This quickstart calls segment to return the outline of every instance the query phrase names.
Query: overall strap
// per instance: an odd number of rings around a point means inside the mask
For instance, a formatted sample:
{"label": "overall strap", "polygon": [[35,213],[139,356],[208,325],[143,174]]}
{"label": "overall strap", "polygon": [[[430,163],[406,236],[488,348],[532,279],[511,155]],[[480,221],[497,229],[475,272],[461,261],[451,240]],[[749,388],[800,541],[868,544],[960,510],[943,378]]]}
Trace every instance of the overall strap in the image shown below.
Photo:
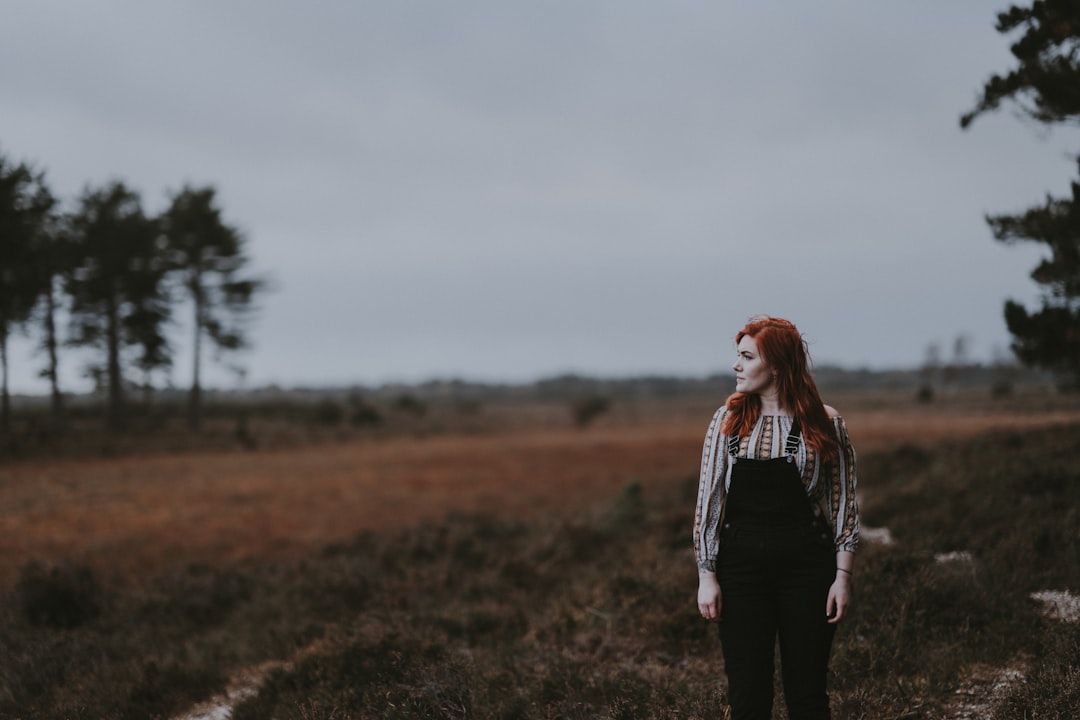
{"label": "overall strap", "polygon": [[785,444],[784,454],[790,456],[794,456],[798,454],[799,442],[801,435],[801,428],[797,418],[793,420],[792,425],[786,439]]}
{"label": "overall strap", "polygon": [[728,454],[734,457],[737,456],[740,446],[740,438],[738,435],[734,435],[729,438],[728,445]]}
{"label": "overall strap", "polygon": [[[784,455],[790,456],[794,456],[798,454],[799,445],[801,434],[801,427],[797,418],[793,420],[790,430],[785,440],[784,451]],[[740,436],[734,435],[728,439],[728,454],[732,456],[737,456],[740,448]]]}

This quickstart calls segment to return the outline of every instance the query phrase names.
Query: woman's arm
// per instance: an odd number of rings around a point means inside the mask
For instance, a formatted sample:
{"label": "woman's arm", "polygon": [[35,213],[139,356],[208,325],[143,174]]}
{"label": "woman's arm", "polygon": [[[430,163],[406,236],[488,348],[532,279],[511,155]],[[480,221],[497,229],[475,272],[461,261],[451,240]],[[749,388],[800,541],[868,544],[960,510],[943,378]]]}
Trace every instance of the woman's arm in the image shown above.
{"label": "woman's arm", "polygon": [[851,586],[854,569],[854,553],[849,551],[838,551],[836,555],[836,574],[827,596],[826,614],[829,623],[835,624],[841,621],[847,614],[851,599]]}
{"label": "woman's arm", "polygon": [[717,549],[717,527],[719,523],[722,489],[719,485],[722,481],[726,466],[726,449],[720,429],[725,409],[721,408],[715,412],[706,434],[703,447],[693,531],[693,539],[695,556],[699,569],[711,571],[715,570],[715,561]]}
{"label": "woman's arm", "polygon": [[837,551],[854,552],[858,546],[859,536],[859,516],[858,511],[856,457],[844,420],[834,409],[826,406],[833,421],[837,436],[839,453],[836,459],[830,463],[830,471],[826,476],[827,482],[825,489],[829,502],[829,507]]}
{"label": "woman's arm", "polygon": [[715,561],[718,548],[717,533],[721,508],[721,490],[726,464],[726,448],[721,431],[725,408],[720,408],[713,416],[704,439],[693,534],[695,558],[698,566],[699,582],[697,603],[701,616],[710,621],[719,619],[721,608],[721,593],[715,570]]}
{"label": "woman's arm", "polygon": [[722,606],[722,596],[716,574],[712,571],[699,569],[698,607],[702,617],[707,620],[719,620]]}
{"label": "woman's arm", "polygon": [[835,462],[833,482],[826,486],[830,497],[830,506],[837,550],[835,577],[827,597],[826,614],[830,623],[838,623],[847,615],[851,600],[851,588],[854,571],[854,552],[858,544],[859,536],[856,459],[844,420],[834,408],[826,406],[826,410],[836,429],[839,454]]}

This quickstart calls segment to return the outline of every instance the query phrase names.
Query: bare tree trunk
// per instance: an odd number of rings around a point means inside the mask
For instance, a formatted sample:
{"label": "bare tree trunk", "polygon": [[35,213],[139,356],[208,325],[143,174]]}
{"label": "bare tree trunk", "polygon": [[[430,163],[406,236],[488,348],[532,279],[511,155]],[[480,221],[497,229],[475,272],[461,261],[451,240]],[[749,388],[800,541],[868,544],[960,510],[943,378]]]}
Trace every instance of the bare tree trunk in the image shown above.
{"label": "bare tree trunk", "polygon": [[124,404],[121,369],[120,364],[120,332],[118,314],[114,298],[110,298],[107,313],[107,350],[108,358],[107,363],[108,385],[108,423],[111,430],[123,430],[126,425],[126,415]]}
{"label": "bare tree trunk", "polygon": [[47,372],[51,387],[51,425],[54,433],[61,432],[63,424],[63,402],[58,379],[59,371],[58,367],[57,340],[55,317],[56,304],[52,279],[51,278],[45,295],[46,305],[45,327],[46,331],[45,344],[49,360],[49,364]]}
{"label": "bare tree trunk", "polygon": [[203,300],[201,292],[194,292],[194,317],[195,333],[194,338],[193,381],[189,396],[189,428],[195,432],[201,427],[201,391],[200,380],[201,346],[203,331]]}
{"label": "bare tree trunk", "polygon": [[0,396],[3,396],[0,400],[0,435],[6,435],[10,428],[11,412],[8,379],[8,366],[7,343],[8,334],[5,328],[0,329],[0,365],[2,365],[2,382],[0,382]]}

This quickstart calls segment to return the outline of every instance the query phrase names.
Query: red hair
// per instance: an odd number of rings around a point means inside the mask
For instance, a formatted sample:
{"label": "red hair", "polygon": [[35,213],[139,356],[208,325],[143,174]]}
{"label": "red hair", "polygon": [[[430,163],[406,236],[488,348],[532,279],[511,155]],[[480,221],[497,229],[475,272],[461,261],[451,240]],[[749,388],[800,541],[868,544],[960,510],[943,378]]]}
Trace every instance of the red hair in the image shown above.
{"label": "red hair", "polygon": [[[838,453],[836,433],[809,369],[810,359],[807,344],[794,324],[784,319],[766,316],[756,316],[735,336],[736,345],[746,336],[752,337],[765,364],[774,373],[779,404],[791,412],[801,428],[805,444],[816,451],[823,460],[834,459]],[[721,430],[728,436],[736,435],[745,437],[751,433],[761,413],[761,401],[759,395],[736,392],[726,400],[728,412]]]}

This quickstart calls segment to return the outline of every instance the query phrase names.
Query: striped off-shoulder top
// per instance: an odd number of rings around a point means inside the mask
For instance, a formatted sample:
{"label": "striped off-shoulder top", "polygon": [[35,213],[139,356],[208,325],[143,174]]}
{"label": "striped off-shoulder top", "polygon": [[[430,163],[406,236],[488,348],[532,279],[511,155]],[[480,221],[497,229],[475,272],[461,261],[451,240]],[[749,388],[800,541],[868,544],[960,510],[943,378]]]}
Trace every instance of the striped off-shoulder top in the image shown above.
{"label": "striped off-shoulder top", "polygon": [[[728,409],[722,406],[713,416],[704,440],[693,534],[695,554],[699,569],[714,571],[719,544],[718,531],[731,478],[730,451],[734,450],[739,458],[765,459],[784,456],[784,444],[791,428],[792,417],[780,415],[761,415],[750,435],[740,438],[737,449],[729,446],[731,440],[720,431]],[[859,527],[855,452],[851,445],[843,418],[836,416],[833,420],[839,451],[836,460],[821,462],[816,452],[805,444],[800,436],[795,456],[802,480],[813,509],[827,518],[833,532],[837,551],[854,551],[858,545]]]}

